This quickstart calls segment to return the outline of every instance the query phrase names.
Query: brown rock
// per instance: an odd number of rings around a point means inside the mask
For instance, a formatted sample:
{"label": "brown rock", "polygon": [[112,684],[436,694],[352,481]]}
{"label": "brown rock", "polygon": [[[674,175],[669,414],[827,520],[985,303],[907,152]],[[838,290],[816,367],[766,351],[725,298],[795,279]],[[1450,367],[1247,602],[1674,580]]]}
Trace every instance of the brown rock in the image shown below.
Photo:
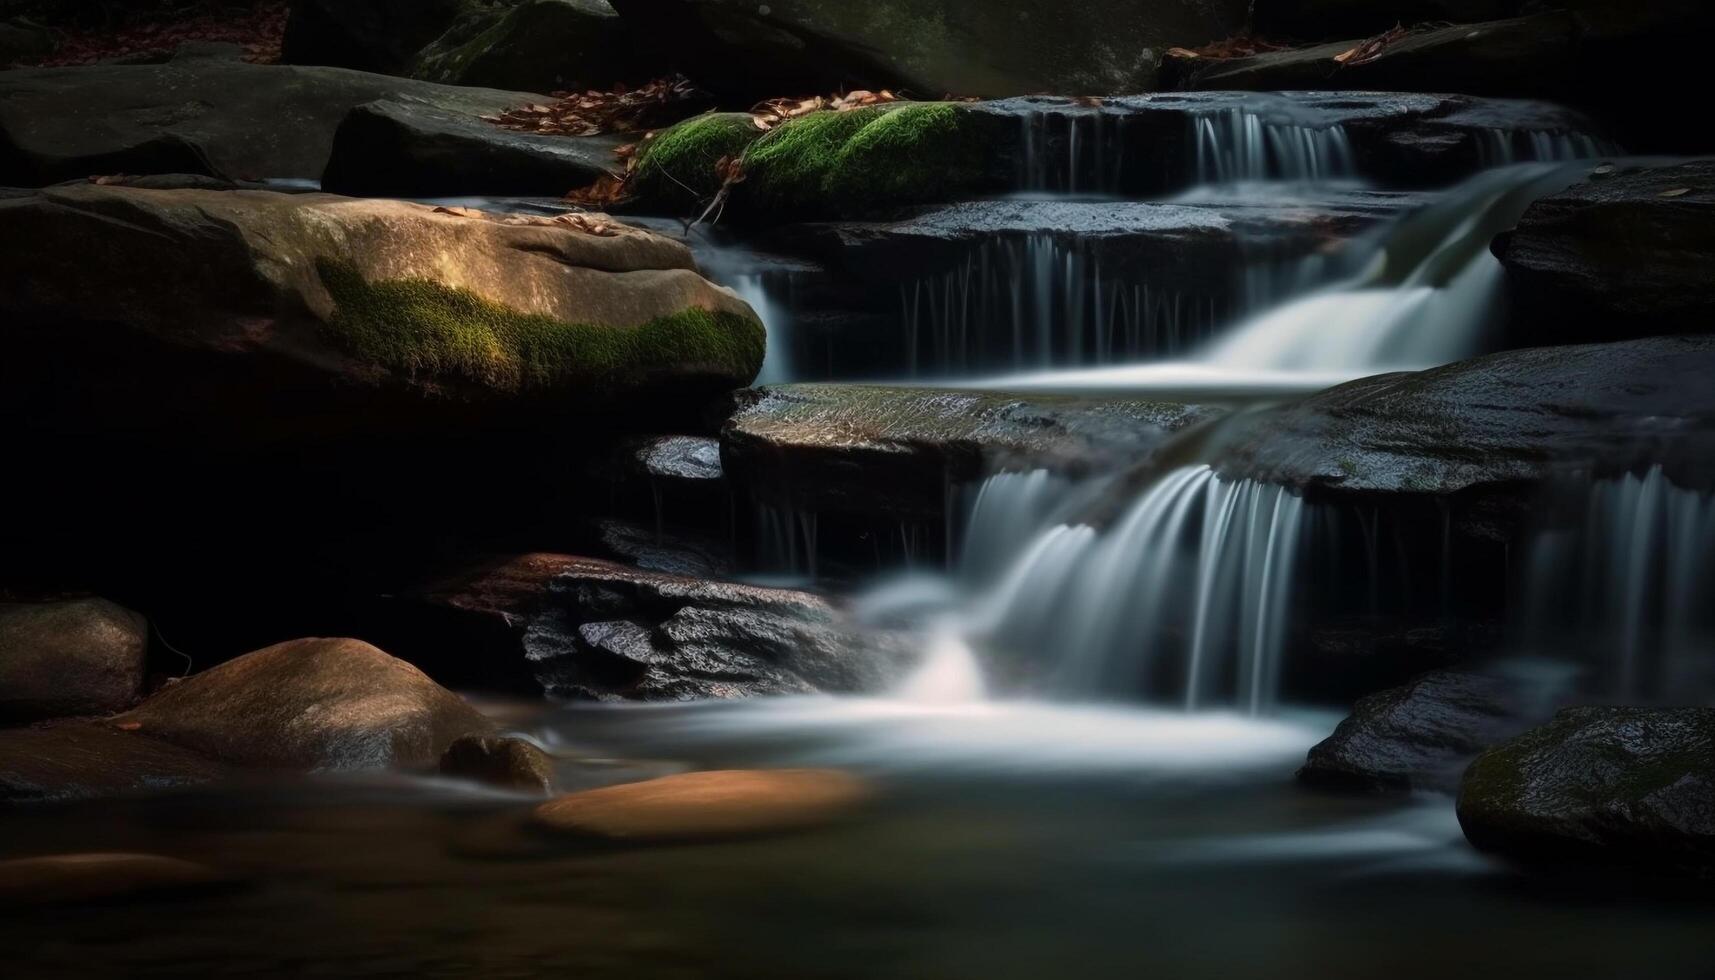
{"label": "brown rock", "polygon": [[32,720],[76,714],[102,714],[126,708],[140,696],[145,670],[148,624],[142,616],[101,598],[90,598],[44,603],[0,605],[0,721]]}
{"label": "brown rock", "polygon": [[227,766],[202,754],[166,742],[97,723],[74,721],[33,727],[0,730],[0,803],[55,802],[131,795],[211,782],[230,774]]}
{"label": "brown rock", "polygon": [[858,778],[837,770],[797,770],[696,772],[570,794],[542,804],[535,812],[536,824],[549,830],[621,841],[644,842],[708,840],[794,831],[826,824],[846,814],[871,796],[870,788]]}
{"label": "brown rock", "polygon": [[551,793],[554,785],[554,768],[552,758],[543,750],[531,742],[518,737],[470,735],[457,739],[440,759],[440,771],[445,775],[474,780],[501,788],[546,794]]}
{"label": "brown rock", "polygon": [[158,855],[131,853],[80,853],[34,857],[0,861],[0,905],[13,907],[68,902],[118,899],[177,891],[201,889],[232,883],[232,877],[205,865]]}
{"label": "brown rock", "polygon": [[413,667],[360,640],[315,638],[290,641],[242,656],[171,686],[115,720],[115,724],[241,765],[326,771],[434,767],[452,743],[464,735],[489,731],[490,722],[469,705]]}

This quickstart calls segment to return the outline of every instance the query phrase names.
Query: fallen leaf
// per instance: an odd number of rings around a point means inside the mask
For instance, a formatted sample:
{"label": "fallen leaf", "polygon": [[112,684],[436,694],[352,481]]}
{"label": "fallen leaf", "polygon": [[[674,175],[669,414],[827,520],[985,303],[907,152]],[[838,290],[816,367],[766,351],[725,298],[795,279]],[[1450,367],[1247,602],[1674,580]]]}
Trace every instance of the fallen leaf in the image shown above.
{"label": "fallen leaf", "polygon": [[1684,187],[1667,190],[1662,192],[1657,197],[1666,198],[1675,198],[1690,193],[1691,189]]}

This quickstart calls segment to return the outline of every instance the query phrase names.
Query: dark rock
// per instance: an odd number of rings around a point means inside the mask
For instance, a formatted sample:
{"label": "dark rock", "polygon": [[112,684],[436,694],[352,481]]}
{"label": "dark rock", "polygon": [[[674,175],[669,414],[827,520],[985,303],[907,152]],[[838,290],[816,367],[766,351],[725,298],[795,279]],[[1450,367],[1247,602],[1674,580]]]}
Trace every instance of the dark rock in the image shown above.
{"label": "dark rock", "polygon": [[599,537],[605,548],[618,558],[641,569],[697,578],[722,578],[730,576],[734,570],[729,556],[730,546],[677,528],[654,530],[619,521],[605,520],[598,523]]}
{"label": "dark rock", "polygon": [[1244,21],[1247,5],[1243,0],[1110,0],[1073,7],[1044,0],[875,0],[859,7],[837,0],[788,0],[762,5],[740,0],[621,0],[612,4],[624,19],[649,29],[685,71],[706,87],[744,98],[772,97],[784,92],[826,92],[858,88],[906,90],[918,96],[1004,96],[1046,91],[1088,95],[1152,89],[1159,56],[1169,47],[1200,44],[1234,34]]}
{"label": "dark rock", "polygon": [[1352,37],[1379,34],[1399,25],[1411,25],[1426,22],[1470,22],[1502,19],[1521,13],[1527,0],[1357,0],[1258,0],[1253,9],[1255,29],[1264,36],[1304,38]]}
{"label": "dark rock", "polygon": [[44,28],[23,22],[0,22],[0,68],[17,62],[45,56],[53,53],[57,45],[51,32]]}
{"label": "dark rock", "polygon": [[729,476],[759,500],[794,511],[826,511],[937,519],[944,516],[950,486],[975,480],[997,467],[1046,467],[1074,473],[1097,471],[1146,457],[1172,433],[1220,414],[1221,409],[1150,401],[850,385],[782,385],[755,390],[728,423],[722,434],[723,460]]}
{"label": "dark rock", "polygon": [[[262,434],[351,432],[365,425],[447,425],[446,415],[510,404],[531,414],[569,409],[610,411],[634,394],[652,410],[676,399],[687,414],[700,413],[703,399],[751,380],[762,359],[763,330],[745,304],[698,276],[684,246],[590,215],[556,219],[444,211],[402,202],[245,191],[156,191],[85,184],[45,189],[38,196],[0,201],[0,247],[9,255],[0,296],[10,354],[0,366],[5,403],[34,429],[105,434],[235,430],[251,440]],[[102,289],[89,289],[90,270],[100,270]]]}
{"label": "dark rock", "polygon": [[659,65],[635,43],[630,29],[604,0],[522,0],[479,19],[476,24],[460,24],[423,48],[416,56],[409,73],[418,78],[450,84],[546,91],[605,89],[619,81],[643,81],[659,73]]}
{"label": "dark rock", "polygon": [[469,735],[454,741],[439,761],[441,774],[459,778],[470,779],[506,789],[545,794],[552,793],[554,785],[554,767],[552,758],[538,746],[526,739],[510,736]]}
{"label": "dark rock", "polygon": [[293,0],[283,42],[282,58],[288,64],[331,66],[403,75],[423,48],[452,28],[471,8],[467,0]]}
{"label": "dark rock", "polygon": [[1472,489],[1536,483],[1564,469],[1611,475],[1658,463],[1674,482],[1696,489],[1715,485],[1715,388],[1705,382],[1715,368],[1715,340],[1707,338],[1658,338],[1620,343],[1531,349],[1499,353],[1422,372],[1381,375],[1344,384],[1272,411],[1236,418],[1216,439],[1218,472],[1329,492],[1449,495]]}
{"label": "dark rock", "polygon": [[142,694],[149,630],[144,617],[106,600],[93,598],[34,604],[0,604],[0,722],[37,719],[80,714],[105,714],[128,707]]}
{"label": "dark rock", "polygon": [[696,771],[569,794],[539,805],[532,816],[536,826],[544,830],[627,843],[689,842],[792,832],[823,825],[846,815],[873,797],[873,790],[861,779],[838,770]]}
{"label": "dark rock", "polygon": [[1481,751],[1520,732],[1539,720],[1520,682],[1505,676],[1457,671],[1436,671],[1403,686],[1362,697],[1330,737],[1312,748],[1297,777],[1306,784],[1325,789],[1372,791],[1453,790],[1467,763]]}
{"label": "dark rock", "polygon": [[468,734],[488,732],[492,724],[457,696],[439,686],[415,668],[359,640],[315,638],[290,641],[250,653],[172,685],[113,721],[116,725],[239,765],[321,771],[430,768],[436,765],[454,741]]}
{"label": "dark rock", "polygon": [[682,700],[812,692],[874,693],[898,681],[919,656],[905,637],[859,630],[837,606],[814,594],[651,572],[592,559],[535,553],[505,560],[444,581],[425,594],[429,604],[496,625],[482,657],[526,663],[550,696],[603,699]]}
{"label": "dark rock", "polygon": [[170,743],[96,723],[70,721],[25,728],[0,729],[0,803],[60,802],[134,795],[214,782],[231,774],[225,765],[205,755]]}
{"label": "dark rock", "polygon": [[650,478],[701,485],[706,484],[718,484],[724,479],[718,439],[692,436],[662,436],[642,442],[635,450],[635,460]]}
{"label": "dark rock", "polygon": [[[1326,615],[1318,620],[1288,656],[1283,679],[1286,698],[1308,701],[1351,701],[1370,693],[1405,684],[1422,674],[1470,662],[1480,662],[1501,649],[1505,632],[1497,622],[1479,618],[1476,610],[1461,610],[1461,617],[1435,616]],[[1475,575],[1461,575],[1460,585],[1480,588],[1489,584]],[[1443,545],[1437,533],[1435,545]]]}
{"label": "dark rock", "polygon": [[383,99],[420,103],[474,118],[544,98],[534,94],[449,86],[332,68],[257,65],[216,60],[192,60],[156,65],[23,69],[0,74],[0,183],[36,186],[99,174],[194,173],[241,178],[320,178],[328,159],[335,131],[352,108]]}
{"label": "dark rock", "polygon": [[1582,707],[1563,710],[1550,723],[1484,753],[1467,769],[1458,798],[1458,817],[1468,839],[1480,849],[1528,863],[1557,866],[1566,862],[1620,864],[1656,871],[1702,874],[1715,872],[1715,709],[1700,707],[1676,708]]}
{"label": "dark rock", "polygon": [[505,130],[467,113],[416,102],[379,101],[354,108],[337,129],[322,184],[328,191],[361,195],[427,197],[461,195],[562,195],[620,167],[613,151],[625,140],[616,136],[580,137],[550,136]]}
{"label": "dark rock", "polygon": [[77,853],[0,860],[0,907],[33,907],[45,904],[125,900],[202,891],[235,883],[235,877],[198,863],[158,855],[134,853]]}
{"label": "dark rock", "polygon": [[1707,287],[1715,278],[1715,159],[1653,165],[1627,164],[1598,167],[1585,179],[1562,192],[1545,197],[1530,206],[1514,231],[1504,233],[1494,241],[1494,251],[1506,268],[1513,311],[1526,342],[1547,343],[1626,339],[1654,334],[1705,333],[1715,330],[1715,298]]}

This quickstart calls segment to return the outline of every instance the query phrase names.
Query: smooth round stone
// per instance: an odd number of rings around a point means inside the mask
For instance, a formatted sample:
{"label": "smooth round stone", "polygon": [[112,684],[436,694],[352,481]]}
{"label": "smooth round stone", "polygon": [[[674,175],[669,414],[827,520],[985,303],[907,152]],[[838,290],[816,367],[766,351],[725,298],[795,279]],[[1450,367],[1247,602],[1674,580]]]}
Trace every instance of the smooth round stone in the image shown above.
{"label": "smooth round stone", "polygon": [[784,770],[695,772],[568,794],[543,804],[535,810],[534,821],[544,829],[632,842],[705,840],[788,832],[825,824],[851,811],[872,795],[867,783],[839,770]]}
{"label": "smooth round stone", "polygon": [[143,894],[206,887],[229,882],[233,879],[215,869],[189,861],[156,855],[129,853],[80,853],[33,857],[0,861],[0,906],[19,906],[122,898]]}

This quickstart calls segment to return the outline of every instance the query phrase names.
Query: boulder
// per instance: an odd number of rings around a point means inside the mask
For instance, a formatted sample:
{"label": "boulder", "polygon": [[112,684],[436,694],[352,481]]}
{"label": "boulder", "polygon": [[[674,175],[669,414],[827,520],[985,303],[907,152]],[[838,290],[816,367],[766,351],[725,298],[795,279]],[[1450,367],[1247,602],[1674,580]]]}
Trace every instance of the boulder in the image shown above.
{"label": "boulder", "polygon": [[876,514],[901,519],[943,519],[949,487],[976,480],[994,469],[1044,467],[1072,473],[1099,471],[1143,458],[1175,432],[1221,413],[1217,408],[1141,400],[850,385],[775,385],[749,392],[722,432],[722,456],[728,476],[758,500],[792,511]]}
{"label": "boulder", "polygon": [[1325,494],[1389,493],[1446,496],[1473,490],[1537,483],[1563,470],[1612,475],[1659,464],[1673,481],[1695,490],[1715,486],[1715,389],[1705,382],[1715,368],[1715,338],[1688,337],[1508,351],[1421,372],[1387,374],[1346,383],[1272,411],[1238,417],[1218,435],[1215,467],[1221,474],[1287,484]]}
{"label": "boulder", "polygon": [[1706,875],[1715,870],[1715,708],[1580,707],[1563,710],[1548,724],[1485,752],[1468,768],[1460,788],[1457,811],[1465,835],[1476,847],[1527,863],[1557,866],[1567,862],[1621,864],[1653,871]]}
{"label": "boulder", "polygon": [[1307,39],[1352,37],[1379,34],[1399,25],[1412,25],[1427,22],[1451,22],[1466,23],[1501,19],[1519,14],[1527,4],[1525,0],[1366,0],[1260,0],[1253,6],[1254,28],[1265,36]]}
{"label": "boulder", "polygon": [[421,50],[463,20],[482,20],[481,4],[465,0],[293,0],[282,45],[282,60],[287,64],[332,66],[392,74],[405,74]]}
{"label": "boulder", "polygon": [[625,563],[641,569],[697,578],[728,578],[734,574],[730,542],[706,537],[680,528],[647,528],[617,520],[602,520],[596,525],[600,542],[608,553]]}
{"label": "boulder", "polygon": [[159,855],[136,853],[76,853],[0,860],[0,907],[31,907],[46,904],[125,900],[142,897],[152,898],[189,891],[201,891],[234,883],[235,878],[203,864]]}
{"label": "boulder", "polygon": [[875,693],[891,687],[918,661],[919,651],[906,637],[859,629],[838,605],[806,592],[692,578],[566,555],[532,554],[503,559],[449,577],[418,594],[425,610],[446,613],[434,635],[442,645],[449,634],[468,638],[462,648],[494,665],[493,672],[527,670],[547,695],[564,698],[667,701],[810,693]]}
{"label": "boulder", "polygon": [[488,732],[492,725],[479,712],[411,666],[360,640],[315,638],[289,641],[239,657],[166,688],[113,721],[119,727],[200,752],[237,765],[319,771],[433,768],[455,741],[465,735]]}
{"label": "boulder", "polygon": [[625,141],[617,136],[574,137],[534,134],[504,129],[464,112],[439,108],[425,103],[383,100],[354,108],[337,129],[321,185],[330,192],[372,196],[544,195],[558,197],[621,167],[614,151]]}
{"label": "boulder", "polygon": [[0,729],[0,804],[62,802],[138,795],[215,782],[232,774],[226,765],[195,751],[102,724],[77,720],[23,728]]}
{"label": "boulder", "polygon": [[9,254],[0,301],[11,351],[0,370],[15,416],[43,429],[116,433],[154,430],[312,435],[415,423],[434,428],[432,406],[513,406],[531,411],[671,405],[699,412],[702,399],[750,381],[762,361],[763,331],[746,304],[700,277],[683,245],[588,214],[543,218],[436,209],[402,202],[248,191],[146,190],[81,183],[0,201],[0,248]]}
{"label": "boulder", "polygon": [[69,715],[110,713],[128,707],[142,694],[149,632],[145,618],[104,599],[90,598],[54,602],[0,605],[0,722],[39,719]]}
{"label": "boulder", "polygon": [[847,815],[871,798],[872,790],[860,779],[837,770],[794,770],[694,772],[568,794],[538,806],[533,822],[542,830],[625,843],[650,843],[707,841],[793,832],[825,825]]}
{"label": "boulder", "polygon": [[616,82],[645,80],[655,74],[657,65],[633,42],[631,27],[623,22],[605,0],[522,0],[495,10],[473,23],[459,24],[416,53],[409,73],[415,77],[448,84],[545,91],[604,89]]}
{"label": "boulder", "polygon": [[1538,343],[1621,339],[1658,334],[1706,333],[1715,328],[1715,298],[1706,286],[1715,280],[1715,160],[1706,159],[1653,165],[1633,163],[1597,167],[1585,179],[1559,193],[1539,199],[1526,210],[1516,229],[1499,235],[1492,248],[1505,267],[1514,319],[1528,334],[1521,339]]}
{"label": "boulder", "polygon": [[444,775],[481,782],[503,789],[544,794],[552,793],[555,779],[553,760],[544,750],[528,740],[512,736],[470,735],[458,739],[449,746],[439,763],[440,772]]}
{"label": "boulder", "polygon": [[1379,792],[1424,790],[1449,791],[1455,789],[1467,763],[1481,751],[1525,730],[1534,720],[1518,683],[1504,676],[1461,671],[1435,671],[1404,686],[1364,696],[1329,738],[1313,747],[1297,776],[1303,783],[1320,788]]}
{"label": "boulder", "polygon": [[472,118],[544,99],[534,94],[449,86],[334,68],[256,65],[233,61],[191,60],[149,65],[24,69],[0,73],[0,185],[37,186],[101,174],[194,173],[241,178],[320,178],[328,159],[336,130],[352,108],[383,99],[419,103]]}
{"label": "boulder", "polygon": [[1073,95],[1150,90],[1161,54],[1170,47],[1202,44],[1234,34],[1246,19],[1247,0],[1105,0],[1073,7],[1044,0],[876,0],[859,6],[839,0],[786,0],[760,5],[739,0],[614,0],[622,18],[648,27],[680,67],[705,87],[744,99],[889,87],[930,98],[946,95],[992,97],[1051,91]]}
{"label": "boulder", "polygon": [[52,33],[46,29],[24,21],[0,21],[0,67],[8,67],[17,62],[44,57],[53,53],[57,45]]}

